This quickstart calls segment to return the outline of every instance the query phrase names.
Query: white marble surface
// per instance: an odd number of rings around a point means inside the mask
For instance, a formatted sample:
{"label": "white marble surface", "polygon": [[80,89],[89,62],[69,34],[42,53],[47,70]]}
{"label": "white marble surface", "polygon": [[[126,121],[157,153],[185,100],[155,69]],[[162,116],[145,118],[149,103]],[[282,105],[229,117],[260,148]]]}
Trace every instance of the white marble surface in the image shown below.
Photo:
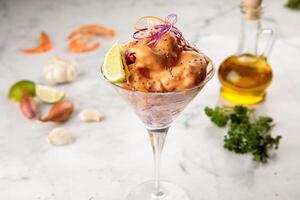
{"label": "white marble surface", "polygon": [[[201,0],[167,0],[144,1],[132,0],[98,1],[94,0],[80,1],[65,0],[61,1],[31,0],[0,0],[0,142],[0,200],[121,200],[136,184],[152,178],[152,157],[148,137],[142,125],[128,107],[117,97],[115,92],[99,78],[99,66],[103,59],[104,53],[113,41],[103,41],[100,49],[94,52],[80,55],[71,54],[66,51],[66,35],[73,29],[83,24],[100,23],[116,29],[119,34],[119,41],[126,41],[131,35],[133,22],[141,15],[153,15],[164,16],[172,11],[179,15],[178,25],[189,40],[199,41],[200,48],[210,56],[217,65],[228,55],[235,50],[239,19],[238,1],[222,0],[209,1]],[[224,131],[214,127],[204,115],[202,108],[206,105],[215,106],[218,101],[219,83],[216,76],[175,122],[170,130],[163,157],[162,177],[180,185],[186,189],[193,200],[248,200],[253,199],[276,200],[300,200],[300,162],[299,158],[300,148],[299,120],[300,112],[300,12],[291,11],[283,7],[284,0],[266,1],[265,23],[278,29],[278,39],[269,61],[274,69],[274,81],[268,91],[267,101],[259,107],[259,112],[273,116],[277,123],[274,134],[281,134],[283,138],[279,149],[267,165],[257,165],[251,160],[251,156],[239,155],[226,151],[222,146]],[[61,147],[51,147],[46,142],[47,133],[57,124],[44,124],[37,121],[30,122],[21,115],[17,104],[10,103],[6,95],[10,85],[19,79],[29,79],[43,84],[42,68],[53,55],[58,55],[78,61],[80,68],[80,75],[75,83],[58,86],[67,92],[67,98],[73,100],[78,110],[88,107],[95,107],[103,113],[105,120],[100,123],[84,124],[75,117],[61,126],[69,128],[76,137],[76,142],[72,145]],[[30,56],[18,53],[19,48],[33,45],[38,33],[43,30],[48,31],[54,42],[55,49],[42,55]]]}

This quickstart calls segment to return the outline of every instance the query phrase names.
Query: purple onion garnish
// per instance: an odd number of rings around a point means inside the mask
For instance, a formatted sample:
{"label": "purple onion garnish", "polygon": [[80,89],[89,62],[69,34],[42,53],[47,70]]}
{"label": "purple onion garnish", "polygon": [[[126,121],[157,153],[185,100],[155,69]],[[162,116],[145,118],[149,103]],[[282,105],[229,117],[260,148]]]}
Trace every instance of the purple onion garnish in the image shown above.
{"label": "purple onion garnish", "polygon": [[177,20],[177,15],[175,14],[169,14],[165,19],[163,24],[154,25],[153,27],[147,27],[139,29],[138,30],[134,32],[133,37],[134,39],[139,40],[148,39],[147,44],[150,47],[154,47],[160,40],[164,35],[170,32],[172,32],[176,37],[185,50],[193,50],[198,51],[198,50],[192,47],[185,39],[182,34],[174,24],[176,24]]}

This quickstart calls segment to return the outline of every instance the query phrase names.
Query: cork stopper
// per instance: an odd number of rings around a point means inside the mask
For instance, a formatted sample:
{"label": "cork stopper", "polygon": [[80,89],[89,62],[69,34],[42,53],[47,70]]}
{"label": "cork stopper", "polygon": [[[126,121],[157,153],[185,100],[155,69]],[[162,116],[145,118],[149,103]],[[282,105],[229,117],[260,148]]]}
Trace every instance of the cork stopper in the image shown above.
{"label": "cork stopper", "polygon": [[256,20],[260,19],[262,7],[262,0],[242,0],[242,12],[243,12],[246,19],[251,20]]}

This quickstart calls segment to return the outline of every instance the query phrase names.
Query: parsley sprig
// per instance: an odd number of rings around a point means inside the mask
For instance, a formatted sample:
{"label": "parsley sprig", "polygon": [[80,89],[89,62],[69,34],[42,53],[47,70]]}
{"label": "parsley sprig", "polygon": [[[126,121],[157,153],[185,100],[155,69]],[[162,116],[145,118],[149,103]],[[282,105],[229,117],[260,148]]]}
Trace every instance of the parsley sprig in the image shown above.
{"label": "parsley sprig", "polygon": [[277,150],[281,137],[281,136],[272,137],[271,134],[272,129],[275,125],[271,117],[261,116],[257,118],[254,117],[254,110],[243,106],[236,106],[232,108],[228,107],[215,107],[214,109],[207,107],[205,109],[205,113],[211,120],[215,124],[219,127],[224,127],[228,124],[229,128],[227,135],[224,138],[224,148],[234,152],[243,154],[246,153],[252,153],[254,160],[259,162],[266,163],[269,157],[268,151],[273,148]]}
{"label": "parsley sprig", "polygon": [[299,10],[300,10],[300,0],[288,0],[288,2],[286,4],[287,7],[292,9]]}

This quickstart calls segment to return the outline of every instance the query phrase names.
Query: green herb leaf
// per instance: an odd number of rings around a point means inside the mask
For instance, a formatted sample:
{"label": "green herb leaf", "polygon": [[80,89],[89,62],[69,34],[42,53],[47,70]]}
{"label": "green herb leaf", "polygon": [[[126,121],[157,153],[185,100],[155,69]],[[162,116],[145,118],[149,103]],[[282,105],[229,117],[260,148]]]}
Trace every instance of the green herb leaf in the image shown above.
{"label": "green herb leaf", "polygon": [[287,4],[286,5],[287,7],[292,9],[296,9],[300,10],[300,0],[288,0]]}
{"label": "green herb leaf", "polygon": [[221,107],[217,107],[214,109],[212,109],[208,107],[206,107],[205,110],[206,115],[210,117],[212,122],[214,122],[218,127],[222,127],[226,126],[227,123],[229,119],[229,115],[228,117],[224,112]]}
{"label": "green herb leaf", "polygon": [[211,120],[215,124],[219,127],[225,127],[228,123],[229,129],[227,134],[224,138],[224,148],[237,153],[251,153],[253,156],[253,160],[264,163],[268,160],[269,156],[268,151],[273,148],[277,150],[281,137],[282,136],[272,137],[270,133],[275,125],[271,117],[263,116],[259,116],[256,120],[254,117],[253,111],[243,106],[236,106],[233,108],[217,107],[213,109],[208,107],[205,108],[205,113]]}

